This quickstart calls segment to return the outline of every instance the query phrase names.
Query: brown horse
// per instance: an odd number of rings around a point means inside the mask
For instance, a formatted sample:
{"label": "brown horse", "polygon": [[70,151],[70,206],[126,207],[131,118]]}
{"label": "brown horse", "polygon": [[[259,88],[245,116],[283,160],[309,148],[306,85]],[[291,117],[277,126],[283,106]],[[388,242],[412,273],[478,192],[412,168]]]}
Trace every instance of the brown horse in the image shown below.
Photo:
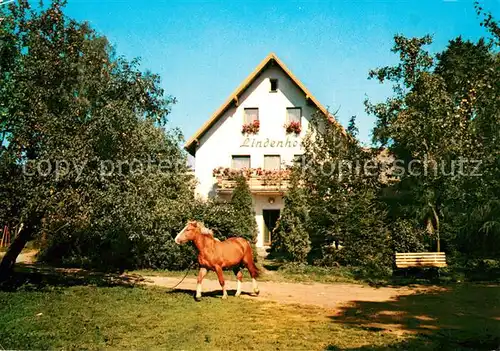
{"label": "brown horse", "polygon": [[248,241],[239,237],[233,237],[221,242],[213,236],[213,232],[207,228],[202,223],[195,221],[189,221],[183,230],[176,236],[175,241],[178,245],[189,241],[193,241],[198,250],[198,260],[200,267],[197,283],[197,287],[195,299],[199,301],[201,297],[202,287],[202,282],[207,273],[207,269],[217,272],[218,279],[223,291],[223,299],[227,299],[227,295],[223,273],[223,269],[232,267],[237,279],[237,288],[236,297],[241,294],[242,273],[241,268],[242,265],[246,266],[249,271],[252,278],[253,288],[255,294],[259,294],[259,290],[257,284],[256,279],[258,275],[258,270],[254,263],[252,249]]}

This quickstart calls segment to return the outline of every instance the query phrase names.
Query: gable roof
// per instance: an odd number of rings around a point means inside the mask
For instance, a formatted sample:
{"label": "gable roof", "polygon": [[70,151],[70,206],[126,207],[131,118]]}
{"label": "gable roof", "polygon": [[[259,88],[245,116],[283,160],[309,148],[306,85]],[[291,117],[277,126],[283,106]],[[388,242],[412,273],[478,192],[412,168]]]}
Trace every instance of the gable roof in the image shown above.
{"label": "gable roof", "polygon": [[312,102],[317,108],[320,111],[326,116],[333,117],[329,119],[339,126],[344,133],[344,128],[336,121],[334,117],[330,115],[327,109],[322,105],[318,101],[301,82],[286,66],[274,53],[270,53],[254,70],[231,94],[228,98],[196,132],[186,143],[184,147],[188,152],[194,156],[197,144],[199,140],[222,116],[225,111],[234,103],[238,104],[238,99],[246,90],[260,75],[268,66],[273,63],[280,67],[296,86],[305,94],[306,98]]}

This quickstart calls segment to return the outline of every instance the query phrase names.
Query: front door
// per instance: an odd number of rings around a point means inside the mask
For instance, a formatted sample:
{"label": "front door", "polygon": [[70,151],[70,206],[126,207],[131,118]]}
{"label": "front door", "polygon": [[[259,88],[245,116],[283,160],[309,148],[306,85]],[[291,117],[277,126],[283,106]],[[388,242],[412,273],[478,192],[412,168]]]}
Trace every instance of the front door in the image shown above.
{"label": "front door", "polygon": [[271,245],[271,234],[273,230],[276,226],[277,221],[279,218],[280,214],[280,210],[263,210],[264,228],[264,234],[263,243],[266,247],[267,246]]}

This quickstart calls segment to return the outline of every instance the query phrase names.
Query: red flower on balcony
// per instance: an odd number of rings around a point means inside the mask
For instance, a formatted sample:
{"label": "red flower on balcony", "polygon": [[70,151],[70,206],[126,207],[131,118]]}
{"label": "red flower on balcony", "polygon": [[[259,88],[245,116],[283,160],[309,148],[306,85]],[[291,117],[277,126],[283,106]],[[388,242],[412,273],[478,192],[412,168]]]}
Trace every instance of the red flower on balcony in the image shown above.
{"label": "red flower on balcony", "polygon": [[234,180],[239,176],[243,176],[247,179],[254,177],[261,178],[266,182],[273,181],[280,181],[284,179],[288,179],[292,170],[288,168],[280,170],[265,170],[261,168],[255,168],[233,169],[226,167],[219,167],[214,169],[213,170],[213,176],[217,178],[224,178],[230,180]]}
{"label": "red flower on balcony", "polygon": [[242,129],[242,134],[256,134],[258,133],[260,128],[260,124],[259,120],[254,120],[254,121],[248,124],[243,124]]}
{"label": "red flower on balcony", "polygon": [[288,188],[291,171],[291,169],[289,168],[278,170],[267,170],[260,168],[252,168],[234,169],[222,167],[218,167],[213,170],[213,175],[216,179],[218,188],[222,190],[227,189],[233,189],[236,185],[235,180],[242,175],[246,180],[251,189],[262,189],[262,187],[271,187],[276,190],[284,191]]}
{"label": "red flower on balcony", "polygon": [[250,168],[237,169],[233,169],[226,167],[219,167],[213,169],[213,177],[220,178],[225,178],[229,180],[233,180],[240,176],[242,176],[246,178],[246,179],[250,178],[253,174],[254,171]]}
{"label": "red flower on balcony", "polygon": [[295,133],[296,135],[300,134],[301,130],[301,126],[300,122],[296,121],[293,121],[289,123],[284,125],[285,129],[287,134]]}

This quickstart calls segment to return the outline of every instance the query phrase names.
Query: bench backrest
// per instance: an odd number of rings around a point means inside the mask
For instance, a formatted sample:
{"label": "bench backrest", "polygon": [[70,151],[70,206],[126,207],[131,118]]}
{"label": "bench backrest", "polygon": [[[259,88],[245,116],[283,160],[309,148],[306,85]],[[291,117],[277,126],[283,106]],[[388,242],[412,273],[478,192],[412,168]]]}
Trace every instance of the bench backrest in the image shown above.
{"label": "bench backrest", "polygon": [[446,257],[444,252],[421,252],[419,253],[396,253],[396,265],[398,268],[415,267],[446,267]]}

